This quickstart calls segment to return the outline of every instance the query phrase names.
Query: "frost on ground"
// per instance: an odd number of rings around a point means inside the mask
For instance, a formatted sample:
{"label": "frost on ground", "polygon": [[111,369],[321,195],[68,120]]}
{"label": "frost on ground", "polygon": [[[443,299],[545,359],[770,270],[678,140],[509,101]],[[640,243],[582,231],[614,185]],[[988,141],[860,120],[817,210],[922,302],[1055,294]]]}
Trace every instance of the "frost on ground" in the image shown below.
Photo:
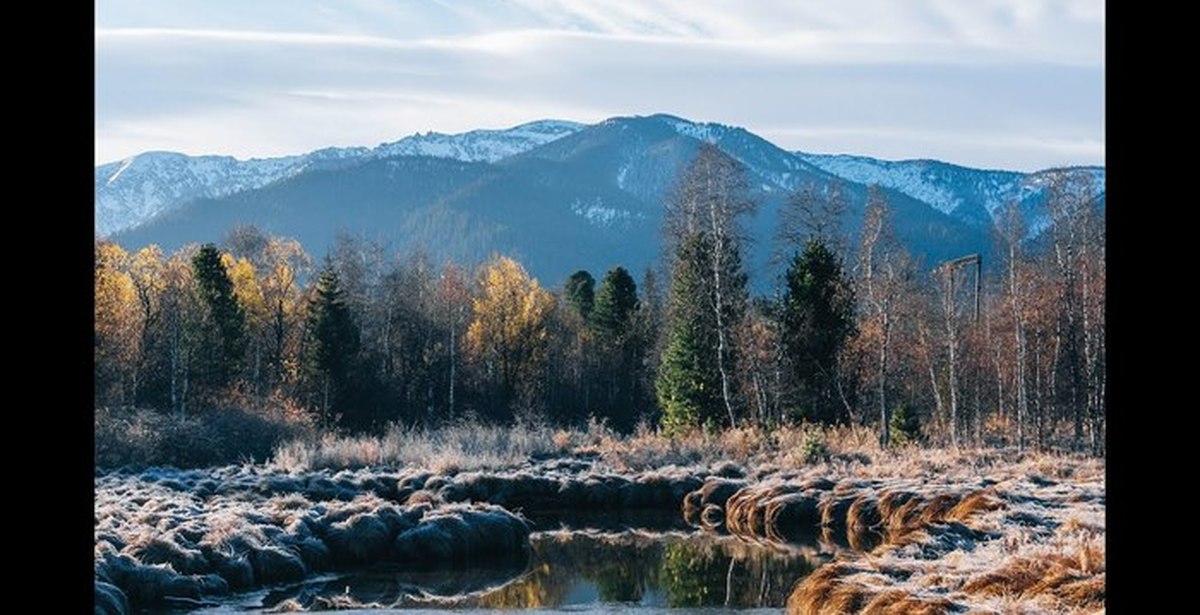
{"label": "frost on ground", "polygon": [[[726,541],[772,545],[821,544],[823,566],[793,582],[787,607],[793,613],[1092,612],[1104,609],[1104,470],[1102,461],[1005,452],[961,453],[918,451],[835,456],[814,465],[777,464],[752,456],[650,467],[645,458],[616,455],[601,446],[532,457],[490,469],[454,463],[341,469],[248,465],[197,470],[151,469],[97,473],[95,480],[95,593],[98,612],[119,613],[166,606],[202,606],[239,592],[294,583],[325,573],[354,570],[381,563],[431,570],[487,566],[519,572],[491,576],[472,590],[475,604],[486,604],[480,588],[495,592],[529,564],[532,531],[542,536],[596,526],[597,510],[612,518],[639,513],[665,515]],[[330,608],[355,605],[288,603],[289,608]]]}
{"label": "frost on ground", "polygon": [[855,612],[868,613],[1103,613],[1106,583],[1104,562],[1105,504],[1103,469],[1085,466],[1083,475],[1053,478],[1021,472],[1000,472],[965,488],[961,483],[942,486],[925,482],[898,481],[861,491],[847,509],[846,534],[853,546],[855,534],[865,525],[880,545],[823,567],[798,583],[788,601],[788,612],[812,614]]}

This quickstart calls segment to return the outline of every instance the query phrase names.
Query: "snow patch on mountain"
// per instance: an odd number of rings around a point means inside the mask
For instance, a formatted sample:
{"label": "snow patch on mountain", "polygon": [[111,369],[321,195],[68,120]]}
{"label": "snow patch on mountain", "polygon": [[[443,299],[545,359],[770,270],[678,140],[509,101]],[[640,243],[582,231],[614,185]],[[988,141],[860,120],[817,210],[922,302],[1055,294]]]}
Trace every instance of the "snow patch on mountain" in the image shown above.
{"label": "snow patch on mountain", "polygon": [[494,162],[529,150],[576,132],[582,128],[582,124],[558,120],[545,120],[523,124],[506,130],[493,130],[481,129],[459,134],[445,134],[433,132],[413,135],[395,142],[381,144],[372,152],[375,157],[411,156],[420,155],[455,159],[473,162]]}
{"label": "snow patch on mountain", "polygon": [[644,219],[644,214],[623,209],[607,207],[599,196],[588,199],[574,199],[569,206],[574,213],[583,217],[596,226],[608,228],[618,224],[627,225],[634,220]]}
{"label": "snow patch on mountain", "polygon": [[678,134],[711,143],[717,143],[722,133],[731,128],[718,124],[710,123],[700,123],[692,122],[668,115],[663,115],[659,116],[670,125]]}
{"label": "snow patch on mountain", "polygon": [[1010,195],[1019,188],[1022,175],[1018,173],[1000,172],[977,172],[965,169],[976,177],[958,178],[960,182],[946,183],[946,179],[952,179],[946,168],[952,166],[932,161],[888,161],[849,155],[822,155],[797,152],[799,157],[825,171],[854,182],[869,185],[874,184],[893,189],[929,204],[947,214],[953,213],[965,200],[963,186],[959,185],[963,179],[976,184],[972,188],[982,192],[990,197],[984,206],[990,211],[1000,204],[995,202]]}
{"label": "snow patch on mountain", "polygon": [[[1029,174],[1011,171],[974,169],[932,160],[911,160],[891,161],[851,155],[828,155],[796,152],[797,157],[829,173],[857,183],[868,185],[874,184],[893,189],[929,204],[947,214],[964,213],[959,209],[964,205],[981,206],[993,220],[1008,203],[1015,202],[1022,203],[1045,191],[1049,170]],[[1098,167],[1087,167],[1093,176],[1096,191],[1103,191],[1105,169]]]}

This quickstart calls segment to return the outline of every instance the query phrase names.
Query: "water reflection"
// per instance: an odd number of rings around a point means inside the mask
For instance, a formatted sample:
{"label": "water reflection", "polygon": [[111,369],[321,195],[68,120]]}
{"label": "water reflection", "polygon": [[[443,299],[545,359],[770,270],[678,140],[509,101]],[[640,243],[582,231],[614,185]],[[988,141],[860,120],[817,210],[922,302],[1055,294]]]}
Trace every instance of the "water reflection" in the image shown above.
{"label": "water reflection", "polygon": [[290,599],[304,607],[367,605],[397,607],[549,608],[603,604],[675,608],[698,607],[781,607],[794,584],[826,560],[813,548],[794,545],[786,547],[751,544],[734,537],[698,533],[626,531],[614,532],[580,531],[552,531],[535,533],[528,565],[518,569],[475,569],[468,571],[424,572],[396,567],[378,568],[268,594],[261,604],[268,609]]}

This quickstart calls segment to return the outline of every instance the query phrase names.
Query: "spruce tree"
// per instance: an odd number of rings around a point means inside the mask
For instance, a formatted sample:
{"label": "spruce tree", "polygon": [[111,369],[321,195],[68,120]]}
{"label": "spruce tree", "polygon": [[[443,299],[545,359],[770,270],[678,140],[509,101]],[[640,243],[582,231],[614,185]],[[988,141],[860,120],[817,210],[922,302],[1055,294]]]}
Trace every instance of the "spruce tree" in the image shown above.
{"label": "spruce tree", "polygon": [[792,407],[806,420],[827,424],[846,422],[848,416],[837,389],[839,355],[853,330],[853,294],[838,258],[825,243],[815,239],[807,242],[803,253],[796,254],[786,274],[786,292],[783,302],[783,345],[791,360],[796,389]]}
{"label": "spruce tree", "polygon": [[889,444],[893,446],[902,446],[907,444],[919,442],[921,438],[921,434],[919,417],[912,406],[906,403],[900,405],[892,414],[890,419]]}
{"label": "spruce tree", "polygon": [[[331,412],[345,414],[349,409],[346,403],[351,397],[351,380],[353,363],[358,351],[360,342],[359,331],[348,306],[339,277],[332,266],[326,265],[319,277],[315,294],[310,303],[307,325],[310,342],[310,367],[314,372],[323,418],[327,422]],[[349,416],[350,423],[363,423],[359,416]]]}
{"label": "spruce tree", "polygon": [[662,427],[670,435],[707,423],[717,424],[724,415],[720,374],[713,359],[713,349],[717,347],[716,322],[710,307],[709,286],[705,283],[709,270],[709,240],[703,233],[686,238],[679,245],[673,273],[669,300],[667,340],[655,385],[658,400],[662,413]]}
{"label": "spruce tree", "polygon": [[628,334],[632,315],[638,307],[637,288],[633,279],[624,267],[616,267],[606,273],[595,299],[591,322],[602,340],[611,343],[621,339]]}
{"label": "spruce tree", "polygon": [[592,315],[592,324],[600,360],[599,379],[602,386],[602,399],[605,415],[611,418],[614,427],[621,430],[632,428],[637,414],[638,371],[641,367],[645,344],[634,325],[639,305],[636,285],[628,271],[621,267],[616,267],[606,272],[597,295]]}
{"label": "spruce tree", "polygon": [[200,385],[215,388],[229,386],[241,371],[247,348],[246,321],[245,315],[234,294],[233,285],[215,245],[209,243],[202,246],[192,260],[192,264],[199,293],[207,312],[202,327],[198,371]]}
{"label": "spruce tree", "polygon": [[594,303],[595,281],[593,276],[585,270],[578,270],[569,276],[565,286],[565,294],[568,301],[582,318],[584,322],[589,322],[592,314]]}

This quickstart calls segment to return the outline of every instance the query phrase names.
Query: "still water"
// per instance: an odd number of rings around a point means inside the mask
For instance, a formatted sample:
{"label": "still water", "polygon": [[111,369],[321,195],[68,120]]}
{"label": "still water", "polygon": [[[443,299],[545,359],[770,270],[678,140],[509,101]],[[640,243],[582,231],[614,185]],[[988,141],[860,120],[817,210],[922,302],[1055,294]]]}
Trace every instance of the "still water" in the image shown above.
{"label": "still water", "polygon": [[759,545],[732,537],[689,531],[559,531],[536,532],[531,539],[532,550],[528,561],[502,567],[431,571],[393,565],[379,566],[351,573],[314,577],[300,584],[238,596],[232,600],[193,612],[218,613],[296,609],[369,609],[440,610],[449,608],[476,611],[496,609],[531,609],[535,612],[608,613],[636,609],[646,612],[675,609],[692,612],[737,610],[746,614],[762,608],[777,613],[794,584],[830,557],[813,545]]}

